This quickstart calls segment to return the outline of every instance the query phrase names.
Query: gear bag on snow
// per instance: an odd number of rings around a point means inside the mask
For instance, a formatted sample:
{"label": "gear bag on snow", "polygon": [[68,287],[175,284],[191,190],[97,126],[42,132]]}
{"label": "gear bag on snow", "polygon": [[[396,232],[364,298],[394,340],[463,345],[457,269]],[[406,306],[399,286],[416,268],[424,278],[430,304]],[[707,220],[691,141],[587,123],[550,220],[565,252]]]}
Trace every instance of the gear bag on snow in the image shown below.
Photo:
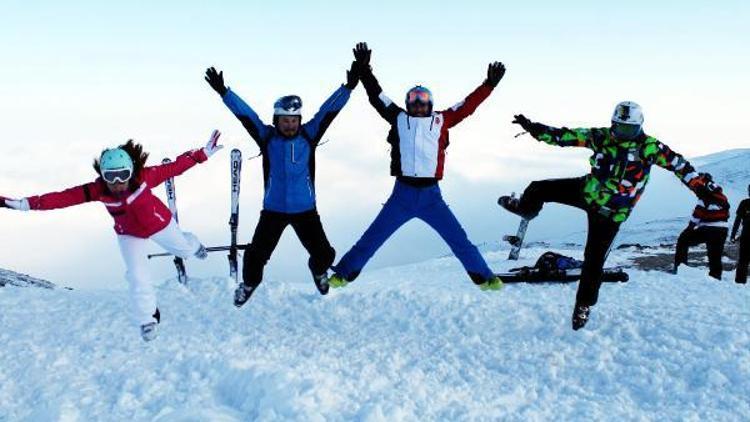
{"label": "gear bag on snow", "polygon": [[[514,268],[504,273],[495,274],[505,283],[527,282],[532,283],[553,283],[574,282],[579,280],[581,275],[582,261],[555,252],[549,251],[540,256],[534,266],[529,266]],[[605,268],[602,275],[602,281],[607,282],[626,282],[629,278],[628,274],[619,268]]]}

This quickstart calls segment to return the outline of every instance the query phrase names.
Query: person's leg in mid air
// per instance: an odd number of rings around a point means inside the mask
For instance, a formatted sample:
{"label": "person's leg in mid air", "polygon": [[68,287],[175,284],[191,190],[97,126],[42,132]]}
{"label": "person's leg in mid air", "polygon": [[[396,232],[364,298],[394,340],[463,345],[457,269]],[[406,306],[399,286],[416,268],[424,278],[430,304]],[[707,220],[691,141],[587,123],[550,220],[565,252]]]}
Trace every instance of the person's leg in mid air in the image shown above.
{"label": "person's leg in mid air", "polygon": [[308,266],[318,289],[321,294],[326,294],[328,291],[328,284],[327,271],[333,263],[336,253],[327,238],[321,222],[320,217],[316,210],[306,212],[294,215],[291,219],[291,224],[302,244],[309,254]]}

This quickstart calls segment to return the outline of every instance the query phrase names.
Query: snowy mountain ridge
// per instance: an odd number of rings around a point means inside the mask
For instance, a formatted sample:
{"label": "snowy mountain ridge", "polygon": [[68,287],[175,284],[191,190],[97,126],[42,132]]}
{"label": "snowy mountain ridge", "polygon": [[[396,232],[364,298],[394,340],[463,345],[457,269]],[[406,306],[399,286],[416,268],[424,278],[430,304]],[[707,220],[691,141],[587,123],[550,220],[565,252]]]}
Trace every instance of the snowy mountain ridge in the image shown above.
{"label": "snowy mountain ridge", "polygon": [[37,287],[49,289],[52,289],[56,287],[54,283],[27,275],[4,269],[0,269],[0,288],[7,285],[19,287]]}

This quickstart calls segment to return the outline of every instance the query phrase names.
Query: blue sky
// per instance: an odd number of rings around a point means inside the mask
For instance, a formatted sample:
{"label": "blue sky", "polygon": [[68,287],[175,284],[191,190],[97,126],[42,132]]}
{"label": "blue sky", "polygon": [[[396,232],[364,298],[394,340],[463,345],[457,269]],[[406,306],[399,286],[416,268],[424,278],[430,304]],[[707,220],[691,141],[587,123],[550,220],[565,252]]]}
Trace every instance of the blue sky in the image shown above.
{"label": "blue sky", "polygon": [[[133,138],[145,144],[155,159],[201,145],[215,126],[223,130],[228,147],[241,147],[246,157],[258,153],[245,132],[201,78],[210,64],[224,70],[227,82],[268,121],[274,99],[293,92],[302,96],[308,117],[342,81],[352,57],[350,50],[357,41],[367,41],[373,49],[373,67],[388,95],[398,100],[412,84],[425,84],[435,92],[437,109],[451,106],[483,80],[489,61],[503,60],[509,71],[496,92],[473,116],[453,131],[443,190],[475,242],[495,240],[514,221],[496,212],[493,198],[509,190],[519,190],[532,179],[585,173],[587,151],[568,151],[539,145],[528,138],[513,139],[512,113],[524,112],[533,119],[556,125],[606,126],[615,103],[627,99],[641,103],[646,115],[645,129],[688,157],[748,145],[745,132],[750,54],[749,5],[742,1],[630,2],[426,2],[221,2],[5,2],[0,33],[4,45],[0,75],[0,110],[5,152],[0,159],[0,194],[17,197],[59,189],[93,179],[90,163],[102,148]],[[318,152],[319,207],[333,244],[342,255],[367,226],[387,196],[393,181],[388,175],[387,125],[374,113],[360,87],[324,137],[332,141]],[[3,238],[0,266],[41,275],[73,285],[107,287],[125,285],[109,218],[100,205],[91,204],[70,210],[22,215],[3,212],[0,228]],[[228,153],[178,179],[177,186],[183,224],[211,244],[225,242],[228,177]],[[374,267],[446,253],[446,248],[421,223],[413,223],[391,241],[373,261]],[[246,241],[254,228],[261,196],[259,161],[246,161],[243,184],[241,230]],[[268,274],[278,278],[305,278],[303,252],[290,230],[273,259]],[[224,262],[218,258],[195,266],[197,272],[222,272]],[[169,266],[156,264],[156,275],[168,274]]]}

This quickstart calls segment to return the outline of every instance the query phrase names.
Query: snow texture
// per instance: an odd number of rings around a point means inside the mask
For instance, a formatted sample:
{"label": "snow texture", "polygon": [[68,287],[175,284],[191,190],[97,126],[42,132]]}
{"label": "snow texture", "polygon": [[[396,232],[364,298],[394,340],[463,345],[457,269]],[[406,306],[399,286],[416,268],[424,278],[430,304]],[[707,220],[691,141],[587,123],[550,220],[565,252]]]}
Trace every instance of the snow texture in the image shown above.
{"label": "snow texture", "polygon": [[[678,276],[663,273],[631,271],[631,282],[605,285],[588,327],[578,333],[570,329],[570,316],[576,285],[512,285],[499,292],[482,292],[472,285],[454,258],[447,257],[410,265],[366,272],[354,284],[322,298],[311,283],[267,280],[243,309],[233,308],[230,283],[226,278],[192,279],[187,289],[169,279],[158,289],[162,318],[159,339],[144,344],[128,318],[126,292],[31,289],[6,286],[0,291],[0,420],[152,420],[156,421],[327,420],[397,421],[401,420],[750,420],[750,288],[706,278],[704,269],[683,268]],[[484,253],[495,270],[532,263],[544,249],[523,250],[521,262],[508,263],[506,249]],[[608,264],[626,264],[628,251],[614,251]],[[579,252],[561,251],[579,258]]]}

